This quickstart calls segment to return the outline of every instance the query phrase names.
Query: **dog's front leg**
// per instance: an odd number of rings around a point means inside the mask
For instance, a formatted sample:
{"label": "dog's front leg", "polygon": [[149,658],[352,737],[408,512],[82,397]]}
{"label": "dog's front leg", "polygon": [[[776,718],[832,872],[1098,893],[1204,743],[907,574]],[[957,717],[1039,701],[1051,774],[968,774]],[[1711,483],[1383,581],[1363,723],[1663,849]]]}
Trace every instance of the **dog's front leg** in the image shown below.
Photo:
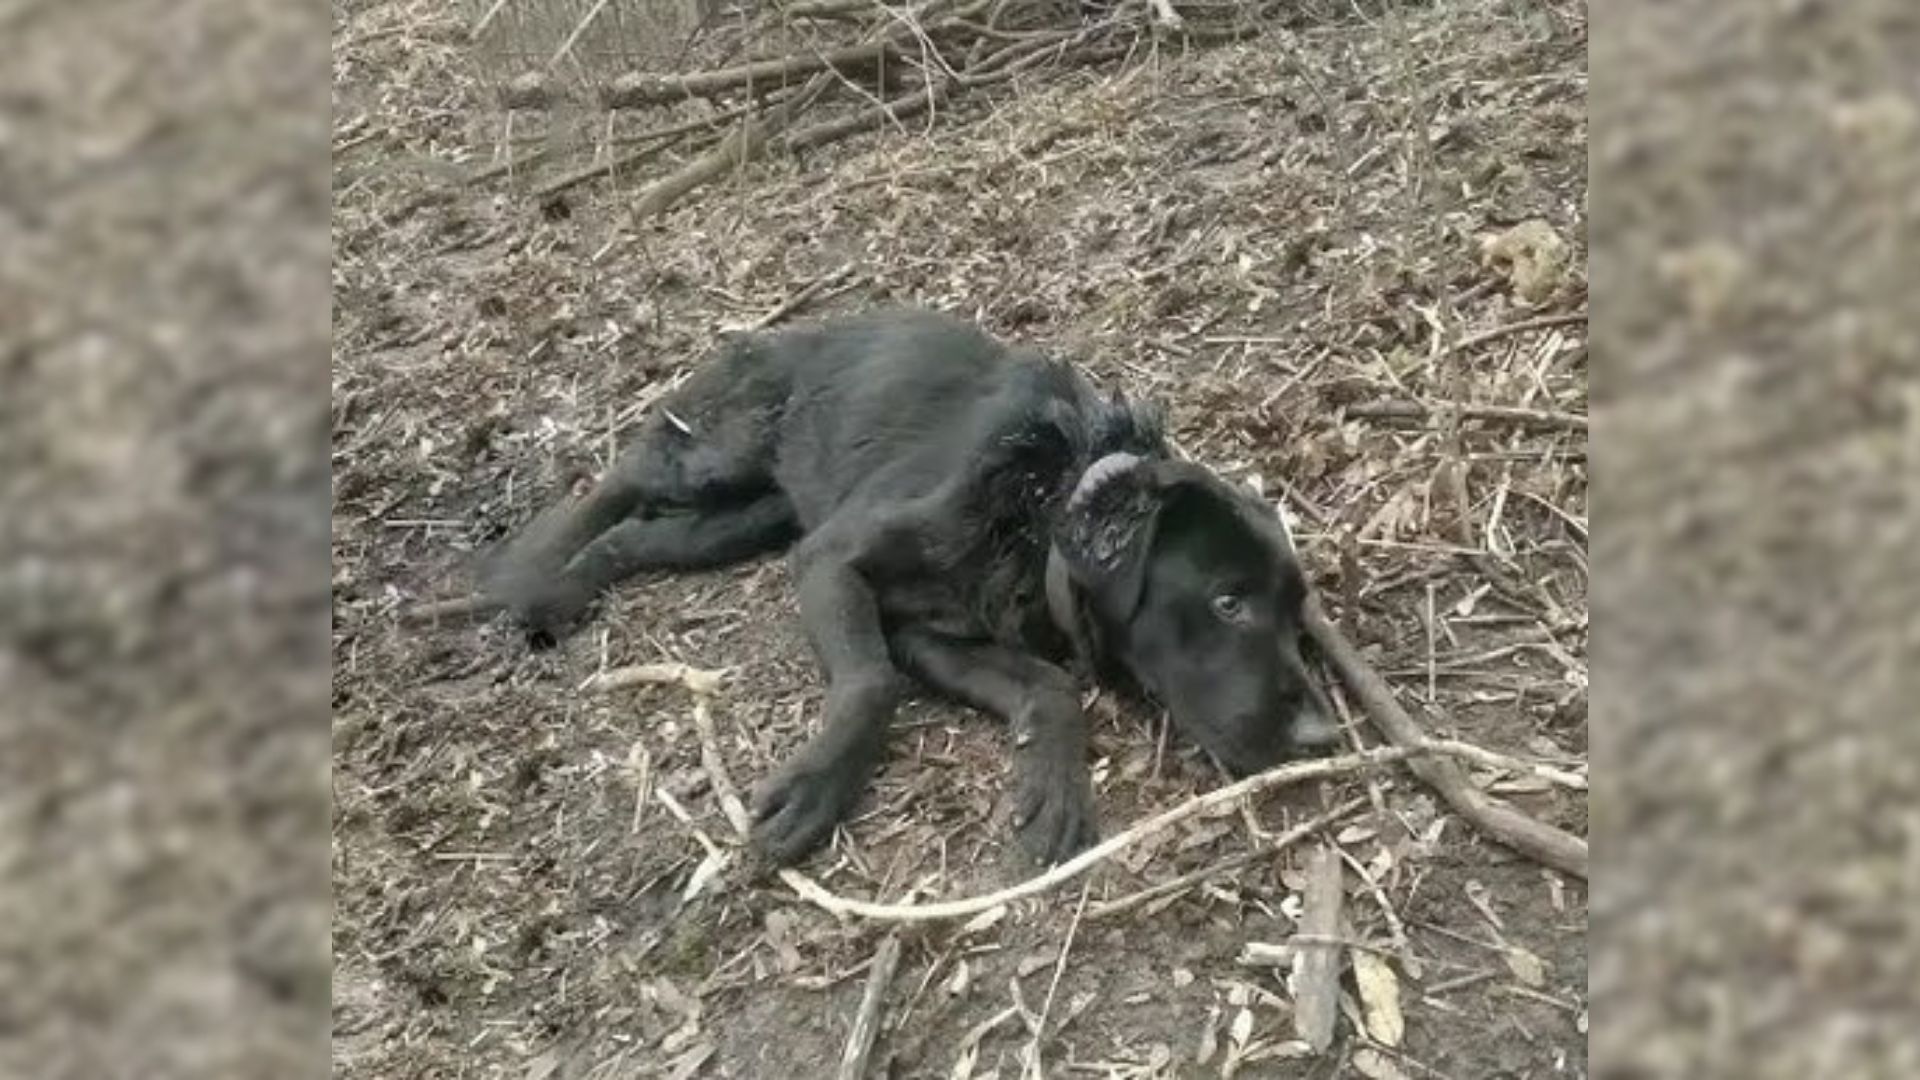
{"label": "dog's front leg", "polygon": [[959,640],[920,630],[903,630],[893,635],[892,650],[904,670],[942,694],[1006,719],[1012,728],[1016,767],[1013,820],[1024,848],[1042,863],[1061,863],[1096,840],[1098,831],[1089,773],[1087,725],[1073,678],[1058,666],[987,641]]}
{"label": "dog's front leg", "polygon": [[800,557],[799,605],[802,622],[829,681],[822,729],[761,787],[754,800],[754,842],[774,863],[788,864],[801,859],[825,840],[863,794],[883,752],[886,733],[901,694],[901,680],[890,659],[873,590],[848,558],[829,553],[803,552]]}

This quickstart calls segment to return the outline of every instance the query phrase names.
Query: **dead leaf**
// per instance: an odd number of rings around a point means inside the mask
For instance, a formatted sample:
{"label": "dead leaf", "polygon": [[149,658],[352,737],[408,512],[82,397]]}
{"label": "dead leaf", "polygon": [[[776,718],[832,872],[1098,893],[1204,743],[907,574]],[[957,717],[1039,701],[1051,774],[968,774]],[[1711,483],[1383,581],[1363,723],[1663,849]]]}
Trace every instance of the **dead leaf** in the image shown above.
{"label": "dead leaf", "polygon": [[1386,958],[1365,950],[1352,950],[1352,960],[1356,982],[1364,1013],[1365,1028],[1374,1041],[1389,1047],[1399,1047],[1404,1034],[1404,1018],[1401,1010],[1399,982]]}
{"label": "dead leaf", "polygon": [[1376,836],[1378,832],[1377,828],[1371,825],[1355,824],[1344,828],[1336,837],[1336,842],[1345,847],[1351,847]]}
{"label": "dead leaf", "polygon": [[1538,956],[1523,948],[1511,945],[1502,955],[1511,972],[1521,983],[1530,988],[1538,988],[1544,985],[1546,977],[1546,965]]}
{"label": "dead leaf", "polygon": [[1370,1080],[1409,1080],[1408,1075],[1391,1060],[1377,1050],[1362,1047],[1355,1052],[1352,1058],[1352,1065],[1356,1072]]}
{"label": "dead leaf", "polygon": [[1203,1026],[1195,1059],[1195,1065],[1206,1065],[1218,1051],[1221,1008],[1216,1004],[1210,1007]]}
{"label": "dead leaf", "polygon": [[[1267,1045],[1257,1054],[1258,1060],[1282,1060],[1308,1057],[1314,1054],[1313,1048],[1303,1040],[1291,1039],[1275,1042]],[[1256,1060],[1256,1055],[1249,1053],[1248,1060]]]}
{"label": "dead leaf", "polygon": [[1244,1048],[1251,1037],[1254,1021],[1254,1017],[1250,1008],[1241,1008],[1237,1013],[1232,1021],[1229,1033],[1231,1044],[1236,1048]]}
{"label": "dead leaf", "polygon": [[697,867],[683,892],[682,903],[688,903],[697,897],[710,881],[714,879],[726,866],[727,858],[724,852],[716,851],[708,854]]}
{"label": "dead leaf", "polygon": [[772,911],[765,917],[764,925],[767,942],[776,954],[782,974],[791,974],[803,966],[803,958],[792,940],[792,915],[783,911]]}
{"label": "dead leaf", "polygon": [[976,916],[961,927],[961,937],[981,932],[993,926],[1003,919],[1008,914],[1008,905],[1001,904]]}
{"label": "dead leaf", "polygon": [[1016,963],[1016,977],[1025,978],[1053,964],[1055,960],[1055,954],[1030,954]]}

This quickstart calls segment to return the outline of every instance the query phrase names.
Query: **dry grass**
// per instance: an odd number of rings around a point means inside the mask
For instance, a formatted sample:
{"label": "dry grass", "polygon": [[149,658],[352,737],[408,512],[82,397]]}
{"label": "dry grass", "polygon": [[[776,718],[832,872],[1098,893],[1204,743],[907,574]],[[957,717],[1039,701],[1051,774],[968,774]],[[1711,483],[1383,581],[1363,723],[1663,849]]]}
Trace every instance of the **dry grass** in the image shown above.
{"label": "dry grass", "polygon": [[[464,178],[515,151],[463,23],[428,5],[355,4],[336,34],[337,157],[334,396],[336,1055],[345,1075],[672,1073],[747,1076],[839,1059],[880,931],[819,913],[773,883],[743,877],[679,690],[655,685],[603,696],[575,689],[600,669],[664,661],[732,671],[715,711],[719,748],[737,779],[755,779],[804,737],[819,691],[778,561],[622,589],[592,630],[555,652],[531,656],[498,624],[400,625],[402,605],[462,588],[462,562],[581,471],[591,471],[723,326],[748,323],[849,266],[795,317],[906,298],[976,315],[996,331],[1080,355],[1101,380],[1169,402],[1182,449],[1283,498],[1315,579],[1352,635],[1436,733],[1581,769],[1586,751],[1586,433],[1578,425],[1518,423],[1489,407],[1584,415],[1584,10],[1464,0],[1303,18],[1248,44],[1143,53],[1122,66],[1028,74],[998,93],[958,102],[923,129],[868,136],[749,167],[633,229],[622,208],[657,170],[538,201],[518,196],[536,177]],[[1332,837],[1351,857],[1348,941],[1392,957],[1406,1023],[1399,1046],[1369,1044],[1344,1017],[1334,1052],[1412,1076],[1542,1073],[1585,1058],[1585,888],[1478,841],[1398,771],[1200,816],[1089,876],[1089,908],[1219,862],[1220,874],[1077,930],[1071,892],[1017,906],[988,924],[906,930],[876,1056],[905,1076],[1018,1071],[1026,1058],[1118,1077],[1222,1070],[1303,1076],[1284,980],[1239,961],[1245,944],[1286,940],[1301,883],[1294,857],[1235,859],[1251,843],[1340,802],[1364,800]],[[917,704],[902,715],[895,756],[861,814],[808,870],[837,892],[886,899],[968,896],[1027,876],[1003,818],[1001,733],[954,710]],[[1096,700],[1097,785],[1108,832],[1218,784],[1150,715]],[[1530,304],[1483,243],[1533,219],[1566,248]],[[1529,777],[1486,777],[1493,789],[1553,824],[1585,832],[1585,798]],[[1356,416],[1388,400],[1424,408]]]}

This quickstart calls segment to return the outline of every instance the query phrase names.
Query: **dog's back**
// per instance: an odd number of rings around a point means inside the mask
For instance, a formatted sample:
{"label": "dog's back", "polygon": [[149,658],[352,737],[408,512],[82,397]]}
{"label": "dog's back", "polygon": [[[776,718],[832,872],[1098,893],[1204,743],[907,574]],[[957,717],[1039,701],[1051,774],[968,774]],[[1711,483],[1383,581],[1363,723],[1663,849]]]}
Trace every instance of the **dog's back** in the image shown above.
{"label": "dog's back", "polygon": [[1021,438],[1021,430],[1101,407],[1088,384],[1066,366],[1000,342],[970,323],[939,313],[904,308],[823,323],[767,340],[755,351],[794,374],[789,399],[776,433],[775,479],[793,503],[803,527],[811,528],[855,495],[873,499],[909,499],[978,469]]}
{"label": "dog's back", "polygon": [[[557,507],[525,530],[491,565],[489,591],[540,626],[559,624],[585,607],[594,593],[640,567],[691,568],[734,561],[808,533],[837,513],[870,516],[915,500],[938,500],[957,544],[1014,544],[1023,550],[990,555],[997,571],[1027,578],[1044,543],[1043,516],[1094,453],[1120,448],[1157,452],[1158,417],[1117,399],[1105,400],[1069,365],[1003,343],[966,320],[923,309],[892,308],[737,338],[723,346],[659,404],[605,478],[584,499]],[[967,550],[959,562],[983,557]]]}

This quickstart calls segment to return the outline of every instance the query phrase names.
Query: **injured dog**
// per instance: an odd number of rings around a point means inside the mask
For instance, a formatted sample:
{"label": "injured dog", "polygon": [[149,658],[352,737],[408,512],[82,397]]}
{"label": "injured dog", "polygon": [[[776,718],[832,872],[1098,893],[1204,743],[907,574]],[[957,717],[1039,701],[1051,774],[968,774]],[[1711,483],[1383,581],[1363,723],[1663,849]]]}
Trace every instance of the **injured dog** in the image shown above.
{"label": "injured dog", "polygon": [[822,728],[755,793],[755,844],[777,864],[798,861],[827,837],[868,786],[906,680],[1010,721],[1016,753],[1015,825],[1026,848],[1041,861],[1062,861],[1096,839],[1086,724],[1069,661],[1104,682],[1141,689],[1163,703],[1180,731],[1238,775],[1331,746],[1337,733],[1299,652],[1305,582],[1275,509],[1197,465],[1171,457],[1158,410],[1099,393],[1070,365],[1003,344],[959,318],[917,310],[888,310],[732,340],[656,407],[631,445],[593,489],[542,514],[489,561],[481,587],[542,638],[566,632],[606,588],[640,571],[712,568],[791,546],[800,618],[828,681]]}

